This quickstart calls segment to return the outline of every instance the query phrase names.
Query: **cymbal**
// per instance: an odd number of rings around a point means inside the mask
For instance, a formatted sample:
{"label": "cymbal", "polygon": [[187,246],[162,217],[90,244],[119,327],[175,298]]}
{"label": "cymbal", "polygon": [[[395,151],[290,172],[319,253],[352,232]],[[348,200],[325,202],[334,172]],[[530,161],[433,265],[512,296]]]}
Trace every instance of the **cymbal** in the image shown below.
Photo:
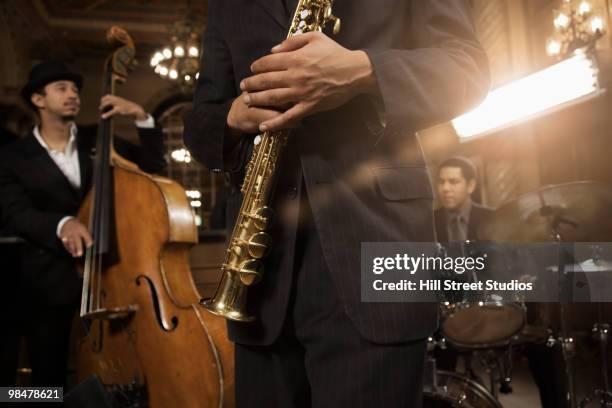
{"label": "cymbal", "polygon": [[[566,270],[571,271],[588,273],[592,272],[601,273],[612,273],[612,262],[605,260],[599,260],[589,259],[579,263],[570,264],[565,266]],[[546,269],[553,272],[557,272],[558,268],[557,264],[552,266],[546,268]]]}
{"label": "cymbal", "polygon": [[555,241],[558,235],[564,242],[603,242],[612,240],[612,190],[604,183],[586,181],[547,186],[535,191],[523,195],[499,207],[492,216],[482,222],[478,230],[478,236],[480,240],[500,242],[542,242]]}

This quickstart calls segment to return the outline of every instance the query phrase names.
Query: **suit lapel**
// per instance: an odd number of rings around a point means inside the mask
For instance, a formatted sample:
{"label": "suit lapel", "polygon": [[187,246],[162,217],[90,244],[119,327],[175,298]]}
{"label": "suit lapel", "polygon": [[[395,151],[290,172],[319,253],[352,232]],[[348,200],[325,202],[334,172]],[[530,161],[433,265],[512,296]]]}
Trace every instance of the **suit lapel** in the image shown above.
{"label": "suit lapel", "polygon": [[78,191],[72,187],[68,179],[52,159],[44,148],[40,144],[33,134],[31,134],[26,138],[25,151],[26,155],[30,158],[33,170],[39,172],[43,173],[43,177],[41,181],[50,186],[56,185],[65,187],[66,190],[70,191],[73,195],[78,196]]}
{"label": "suit lapel", "polygon": [[437,237],[438,242],[442,242],[444,243],[448,242],[447,223],[447,216],[446,211],[443,207],[438,211],[438,215],[435,217],[436,231],[438,236]]}
{"label": "suit lapel", "polygon": [[471,240],[477,240],[478,226],[480,225],[482,213],[481,208],[476,204],[472,202],[472,206],[470,214],[470,221],[468,225],[468,238]]}
{"label": "suit lapel", "polygon": [[[289,26],[289,21],[291,17],[286,14],[285,9],[283,5],[283,0],[255,0],[257,4],[269,14],[274,20],[278,24],[283,28],[287,30]],[[292,15],[294,10],[291,10],[290,13]]]}

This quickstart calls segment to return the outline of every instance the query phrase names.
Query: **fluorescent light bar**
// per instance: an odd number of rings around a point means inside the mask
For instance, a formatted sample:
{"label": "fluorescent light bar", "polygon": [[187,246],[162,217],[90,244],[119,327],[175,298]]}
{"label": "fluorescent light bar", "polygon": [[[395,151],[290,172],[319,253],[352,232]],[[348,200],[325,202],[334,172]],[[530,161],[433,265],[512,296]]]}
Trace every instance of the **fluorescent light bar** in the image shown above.
{"label": "fluorescent light bar", "polygon": [[529,119],[557,109],[563,105],[599,91],[597,76],[597,69],[593,60],[584,53],[576,53],[576,55],[555,65],[491,91],[482,104],[472,111],[454,119],[452,123],[459,137],[464,140],[487,134],[499,129],[520,123]]}

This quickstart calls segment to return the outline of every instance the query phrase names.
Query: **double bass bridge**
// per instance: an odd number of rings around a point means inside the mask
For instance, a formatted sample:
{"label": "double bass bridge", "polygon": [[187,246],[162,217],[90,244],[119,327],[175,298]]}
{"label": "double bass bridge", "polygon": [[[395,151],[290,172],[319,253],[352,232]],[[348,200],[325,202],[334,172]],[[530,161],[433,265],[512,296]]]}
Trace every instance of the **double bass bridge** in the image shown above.
{"label": "double bass bridge", "polygon": [[138,309],[138,305],[133,304],[125,307],[105,308],[100,308],[86,313],[81,315],[82,319],[95,320],[113,320],[124,319],[128,318],[134,314]]}

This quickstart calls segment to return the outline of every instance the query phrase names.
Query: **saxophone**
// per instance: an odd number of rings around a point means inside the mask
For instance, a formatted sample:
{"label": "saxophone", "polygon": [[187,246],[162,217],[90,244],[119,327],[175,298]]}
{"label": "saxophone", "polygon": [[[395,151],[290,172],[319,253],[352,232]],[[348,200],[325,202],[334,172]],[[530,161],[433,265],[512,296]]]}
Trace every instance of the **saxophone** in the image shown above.
{"label": "saxophone", "polygon": [[[253,153],[246,168],[245,177],[241,190],[244,197],[238,217],[230,239],[222,269],[222,278],[212,298],[202,301],[205,309],[230,320],[246,322],[252,321],[256,318],[249,314],[246,307],[247,289],[261,280],[264,271],[263,260],[271,249],[272,240],[267,230],[273,216],[273,211],[269,206],[273,193],[276,176],[276,167],[289,135],[288,130],[278,132],[265,132],[255,138]],[[299,0],[287,37],[314,31],[322,31],[325,25],[332,22],[334,35],[340,30],[340,20],[332,14],[332,0]]]}

